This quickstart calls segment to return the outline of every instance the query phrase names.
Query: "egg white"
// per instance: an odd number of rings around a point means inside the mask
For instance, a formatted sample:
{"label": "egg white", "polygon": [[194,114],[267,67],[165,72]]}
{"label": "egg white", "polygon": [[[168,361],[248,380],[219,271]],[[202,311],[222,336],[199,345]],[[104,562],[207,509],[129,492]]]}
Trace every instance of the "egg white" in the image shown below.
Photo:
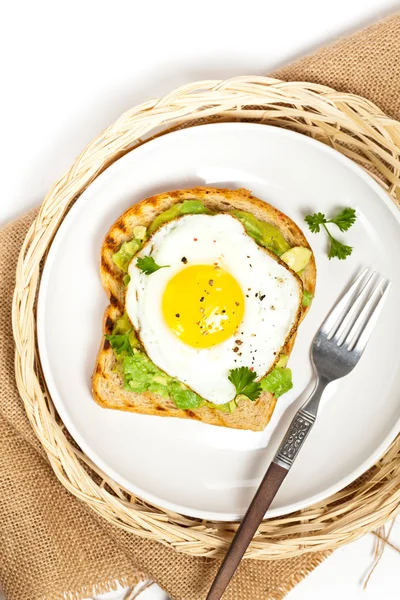
{"label": "egg white", "polygon": [[[302,288],[299,278],[255,242],[246,232],[242,224],[232,216],[225,214],[212,215],[187,215],[164,225],[151,237],[129,266],[130,281],[126,293],[126,311],[150,359],[161,369],[185,384],[205,399],[217,404],[225,403],[235,398],[235,388],[228,379],[229,371],[234,368],[243,366],[253,368],[259,378],[269,371],[286,339],[297,320],[301,304]],[[217,263],[236,278],[245,296],[244,318],[235,335],[221,343],[210,348],[196,349],[185,344],[167,327],[162,310],[162,297],[168,281],[185,266],[182,262],[182,256],[187,259],[187,266]],[[152,256],[158,265],[171,265],[146,276],[136,265],[137,257]],[[237,338],[241,340],[240,353],[233,351]]]}

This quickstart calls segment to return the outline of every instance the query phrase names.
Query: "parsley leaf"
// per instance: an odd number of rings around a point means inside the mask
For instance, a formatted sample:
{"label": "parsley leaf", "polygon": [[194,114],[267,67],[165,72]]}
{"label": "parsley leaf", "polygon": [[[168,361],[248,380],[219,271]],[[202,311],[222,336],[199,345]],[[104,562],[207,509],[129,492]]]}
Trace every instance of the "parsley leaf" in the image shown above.
{"label": "parsley leaf", "polygon": [[356,212],[354,208],[346,207],[334,217],[328,220],[323,213],[318,212],[311,215],[307,215],[305,219],[312,233],[319,233],[322,225],[328,235],[330,240],[330,247],[328,255],[329,259],[335,257],[341,260],[346,259],[352,252],[353,248],[342,243],[333,237],[326,225],[331,223],[336,225],[340,231],[347,231],[354,223],[356,219]]}
{"label": "parsley leaf", "polygon": [[124,334],[110,335],[105,335],[105,337],[109,342],[112,348],[116,355],[132,356],[133,354],[132,348],[129,339],[129,332]]}
{"label": "parsley leaf", "polygon": [[230,370],[229,376],[228,378],[235,387],[236,391],[236,396],[243,395],[253,401],[257,400],[262,390],[261,385],[255,381],[257,374],[249,369],[248,367],[241,367]]}
{"label": "parsley leaf", "polygon": [[327,222],[324,214],[319,212],[318,213],[314,213],[314,215],[309,215],[305,217],[305,220],[309,226],[311,232],[315,233],[319,233],[320,231],[320,225],[321,225]]}
{"label": "parsley leaf", "polygon": [[328,232],[330,239],[330,247],[328,255],[329,259],[336,257],[340,260],[344,260],[351,255],[353,249],[351,246],[345,245],[340,242],[331,236],[332,235]]}
{"label": "parsley leaf", "polygon": [[343,209],[340,213],[333,218],[326,222],[336,224],[341,231],[347,231],[354,223],[356,219],[356,211],[352,208],[347,207]]}
{"label": "parsley leaf", "polygon": [[170,266],[171,265],[167,265],[161,266],[156,263],[153,257],[149,256],[144,256],[146,257],[139,258],[137,259],[136,266],[143,272],[147,275],[151,274],[162,268],[165,268]]}

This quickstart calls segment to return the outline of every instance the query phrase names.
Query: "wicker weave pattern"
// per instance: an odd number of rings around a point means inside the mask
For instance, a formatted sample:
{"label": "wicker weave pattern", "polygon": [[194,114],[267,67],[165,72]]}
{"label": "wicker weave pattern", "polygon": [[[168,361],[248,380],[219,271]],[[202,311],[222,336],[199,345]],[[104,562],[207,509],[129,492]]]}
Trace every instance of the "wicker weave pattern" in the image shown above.
{"label": "wicker weave pattern", "polygon": [[[185,86],[160,99],[149,101],[131,109],[88,145],[69,170],[49,192],[26,238],[19,257],[13,307],[13,326],[16,345],[16,380],[30,421],[47,454],[55,473],[66,488],[111,522],[138,535],[162,542],[182,552],[198,556],[219,556],[227,549],[237,524],[203,522],[154,507],[133,496],[110,479],[89,461],[70,439],[58,417],[46,390],[37,359],[34,305],[40,281],[40,267],[54,235],[68,210],[87,186],[109,165],[127,152],[155,136],[176,129],[202,123],[245,120],[290,128],[328,144],[366,168],[396,201],[400,203],[400,123],[386,116],[372,103],[358,96],[340,93],[321,85],[282,81],[261,77],[242,77],[224,81],[204,81]],[[301,511],[263,522],[245,556],[256,559],[288,558],[312,550],[332,549],[375,529],[400,512],[400,435],[381,460],[366,474],[349,487],[326,500]]]}

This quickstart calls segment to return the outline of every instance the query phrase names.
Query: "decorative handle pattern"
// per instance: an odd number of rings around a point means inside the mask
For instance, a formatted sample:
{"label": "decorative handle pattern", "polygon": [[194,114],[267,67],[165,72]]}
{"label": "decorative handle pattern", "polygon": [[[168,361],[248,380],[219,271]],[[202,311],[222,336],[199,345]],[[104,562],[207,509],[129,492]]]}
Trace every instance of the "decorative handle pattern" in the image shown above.
{"label": "decorative handle pattern", "polygon": [[296,414],[277,452],[273,461],[274,462],[289,470],[293,463],[305,440],[315,421],[315,416],[301,409]]}

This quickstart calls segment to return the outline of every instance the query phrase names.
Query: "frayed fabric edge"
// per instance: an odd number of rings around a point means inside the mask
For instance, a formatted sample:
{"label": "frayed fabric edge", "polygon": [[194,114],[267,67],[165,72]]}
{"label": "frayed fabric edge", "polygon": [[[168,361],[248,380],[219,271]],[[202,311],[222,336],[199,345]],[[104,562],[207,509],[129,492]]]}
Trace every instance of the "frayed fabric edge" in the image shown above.
{"label": "frayed fabric edge", "polygon": [[67,591],[56,597],[52,596],[51,598],[47,596],[44,597],[40,600],[82,600],[92,598],[99,595],[114,591],[121,590],[137,585],[142,582],[144,582],[148,579],[145,574],[139,573],[137,575],[130,577],[125,577],[110,581],[97,583],[93,585],[84,586],[74,591]]}

